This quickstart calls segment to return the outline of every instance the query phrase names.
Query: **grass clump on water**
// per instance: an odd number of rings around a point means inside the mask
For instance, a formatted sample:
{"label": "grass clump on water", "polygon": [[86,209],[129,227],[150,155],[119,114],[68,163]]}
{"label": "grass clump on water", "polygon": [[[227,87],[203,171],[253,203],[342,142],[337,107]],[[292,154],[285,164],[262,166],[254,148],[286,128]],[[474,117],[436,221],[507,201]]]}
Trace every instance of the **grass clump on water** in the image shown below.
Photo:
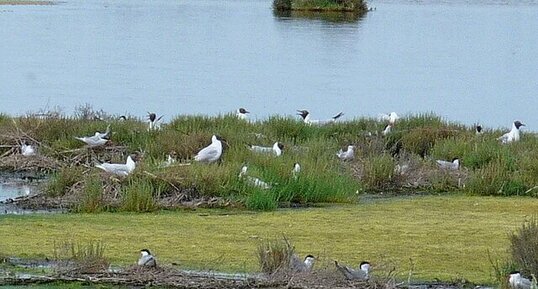
{"label": "grass clump on water", "polygon": [[328,12],[348,12],[363,13],[367,11],[368,9],[365,1],[361,0],[273,0],[273,9],[280,11],[288,11],[292,10],[297,11],[305,11]]}

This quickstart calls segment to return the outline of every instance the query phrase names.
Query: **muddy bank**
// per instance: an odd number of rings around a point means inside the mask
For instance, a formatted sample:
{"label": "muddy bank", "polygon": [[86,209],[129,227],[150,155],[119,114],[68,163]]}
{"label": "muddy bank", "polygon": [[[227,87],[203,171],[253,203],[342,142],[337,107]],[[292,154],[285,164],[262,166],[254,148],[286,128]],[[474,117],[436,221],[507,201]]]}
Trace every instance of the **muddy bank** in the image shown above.
{"label": "muddy bank", "polygon": [[413,289],[448,289],[463,288],[461,284],[435,283],[410,285],[402,283],[398,284],[391,280],[351,281],[345,279],[335,271],[326,269],[309,273],[300,273],[284,276],[268,276],[261,274],[230,274],[214,272],[200,272],[186,271],[171,267],[163,267],[152,269],[142,268],[135,265],[116,272],[106,272],[90,273],[76,272],[62,273],[46,276],[38,276],[27,274],[12,275],[0,277],[0,285],[19,285],[44,284],[62,282],[70,283],[74,282],[97,285],[116,285],[132,287],[144,287],[151,286],[173,288],[191,288],[195,289],[210,288],[308,288],[334,288],[345,289],[349,288],[382,289],[406,288]]}

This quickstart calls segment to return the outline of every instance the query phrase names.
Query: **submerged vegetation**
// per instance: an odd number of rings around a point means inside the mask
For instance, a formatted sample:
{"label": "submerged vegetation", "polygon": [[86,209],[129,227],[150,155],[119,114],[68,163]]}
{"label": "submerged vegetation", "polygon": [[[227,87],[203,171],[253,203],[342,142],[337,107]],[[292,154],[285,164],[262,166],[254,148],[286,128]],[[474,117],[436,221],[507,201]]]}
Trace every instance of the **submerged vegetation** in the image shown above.
{"label": "submerged vegetation", "polygon": [[[520,142],[503,145],[496,139],[502,134],[502,130],[491,130],[479,135],[470,127],[445,121],[437,116],[429,114],[412,115],[399,120],[388,135],[381,134],[385,123],[377,119],[363,118],[338,122],[324,126],[310,126],[294,118],[274,116],[262,121],[250,122],[239,119],[234,115],[206,116],[177,116],[159,130],[149,130],[146,121],[131,117],[124,120],[98,112],[103,117],[94,118],[91,108],[85,107],[73,118],[54,113],[46,117],[28,116],[18,117],[0,116],[0,168],[7,170],[42,170],[54,173],[44,190],[50,205],[68,207],[77,212],[124,211],[145,212],[163,208],[244,206],[254,210],[274,210],[275,208],[320,203],[352,203],[357,201],[357,194],[382,192],[401,193],[423,191],[448,192],[462,192],[477,195],[522,195],[535,196],[538,192],[538,140],[533,134],[524,133]],[[213,134],[217,134],[225,138],[223,155],[218,164],[204,164],[193,161],[193,156],[203,147],[208,145]],[[126,177],[114,177],[94,167],[101,162],[125,163],[126,156],[137,151],[141,157],[133,173]],[[104,132],[108,125],[111,129],[110,141],[103,147],[88,148],[74,136],[91,136],[97,131]],[[278,157],[268,154],[258,154],[248,150],[251,144],[269,146],[278,141],[284,145],[284,153]],[[336,151],[349,145],[355,145],[355,159],[341,162],[336,156]],[[243,165],[249,165],[248,175],[269,184],[267,189],[257,186],[247,179],[238,177]],[[459,158],[462,166],[457,170],[440,169],[435,160],[448,160]],[[29,157],[22,157],[19,146],[24,141],[37,147],[38,155]],[[292,171],[295,162],[300,164],[302,170],[297,174]],[[169,154],[174,162],[166,163]]]}

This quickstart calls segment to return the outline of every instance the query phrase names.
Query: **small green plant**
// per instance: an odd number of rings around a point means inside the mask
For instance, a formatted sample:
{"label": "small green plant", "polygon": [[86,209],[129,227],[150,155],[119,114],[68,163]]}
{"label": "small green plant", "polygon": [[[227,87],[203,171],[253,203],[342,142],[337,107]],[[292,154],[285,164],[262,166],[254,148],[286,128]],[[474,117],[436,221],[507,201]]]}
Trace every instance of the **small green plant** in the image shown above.
{"label": "small green plant", "polygon": [[518,229],[509,235],[510,243],[510,250],[512,258],[514,262],[524,274],[531,275],[529,274],[538,272],[538,221],[537,217],[533,217],[531,220],[527,221]]}
{"label": "small green plant", "polygon": [[501,261],[492,257],[490,252],[488,250],[488,259],[492,267],[493,273],[492,271],[492,276],[501,289],[509,289],[510,287],[508,283],[508,277],[511,272],[518,270],[517,265],[512,261],[507,260]]}
{"label": "small green plant", "polygon": [[381,155],[374,155],[369,157],[365,159],[364,164],[364,174],[362,178],[363,183],[371,190],[381,190],[387,188],[391,184],[394,173],[395,163],[393,159],[388,155],[385,154]]}
{"label": "small green plant", "polygon": [[277,198],[274,193],[270,190],[254,189],[251,194],[248,195],[246,199],[245,204],[248,209],[262,211],[270,211],[275,210],[278,206],[278,202]]}
{"label": "small green plant", "polygon": [[86,178],[84,182],[84,186],[82,190],[82,195],[79,202],[76,205],[75,212],[94,213],[99,212],[103,210],[104,205],[103,196],[103,185],[101,180],[96,176],[91,176]]}
{"label": "small green plant", "polygon": [[53,174],[50,180],[47,184],[45,190],[46,194],[51,197],[63,196],[65,194],[70,190],[72,186],[81,180],[83,176],[83,172],[82,168],[74,167],[66,167],[61,169],[58,172]]}
{"label": "small green plant", "polygon": [[157,208],[156,203],[156,199],[162,191],[163,187],[158,185],[157,186],[148,179],[140,178],[131,178],[128,183],[126,187],[122,188],[122,202],[121,209],[125,211],[142,212],[146,212],[155,210]]}
{"label": "small green plant", "polygon": [[54,252],[54,259],[60,261],[69,261],[64,264],[65,268],[59,268],[62,270],[76,271],[86,273],[101,272],[109,267],[110,263],[105,255],[106,245],[101,241],[91,241],[84,243],[78,243],[74,241],[63,241],[59,243],[54,242],[53,254]]}
{"label": "small green plant", "polygon": [[284,235],[281,239],[275,239],[265,240],[260,242],[257,247],[257,257],[260,268],[261,271],[267,274],[274,274],[280,272],[284,272],[289,269],[290,261],[294,253],[294,248],[289,241]]}

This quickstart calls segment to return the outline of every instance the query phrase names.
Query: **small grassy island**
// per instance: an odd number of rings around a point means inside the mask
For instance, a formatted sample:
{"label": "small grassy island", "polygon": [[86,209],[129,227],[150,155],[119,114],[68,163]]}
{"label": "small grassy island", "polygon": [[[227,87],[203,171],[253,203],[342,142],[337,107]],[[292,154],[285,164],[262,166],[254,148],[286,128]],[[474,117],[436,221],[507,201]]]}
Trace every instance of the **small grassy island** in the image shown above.
{"label": "small grassy island", "polygon": [[368,8],[366,2],[362,0],[274,0],[273,4],[273,8],[278,11],[300,11],[323,12],[341,12],[364,13],[368,11]]}

